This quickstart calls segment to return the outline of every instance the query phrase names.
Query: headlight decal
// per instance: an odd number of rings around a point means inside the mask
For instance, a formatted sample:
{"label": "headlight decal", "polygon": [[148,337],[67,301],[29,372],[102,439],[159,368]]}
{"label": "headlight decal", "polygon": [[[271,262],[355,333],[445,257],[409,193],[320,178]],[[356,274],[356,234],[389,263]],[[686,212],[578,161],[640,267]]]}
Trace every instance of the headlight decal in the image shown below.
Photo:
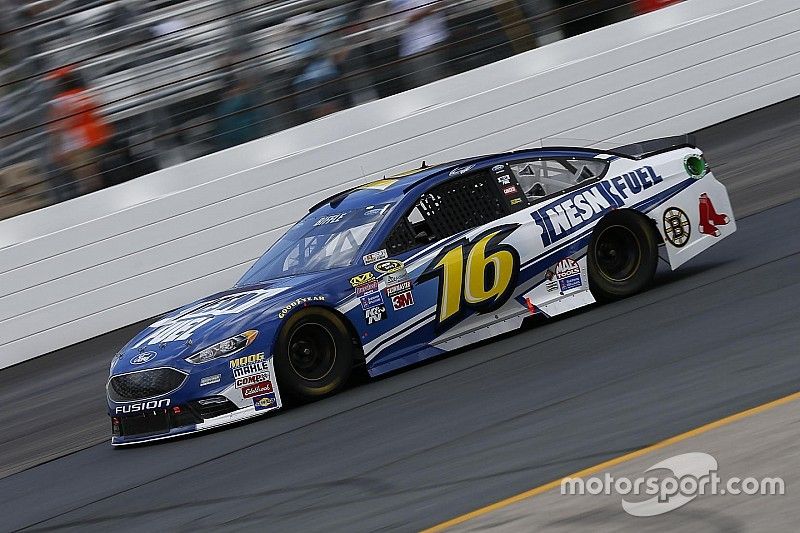
{"label": "headlight decal", "polygon": [[184,359],[191,364],[202,364],[223,357],[227,357],[236,353],[250,345],[255,339],[258,333],[256,330],[249,330],[233,337],[224,340],[208,347]]}

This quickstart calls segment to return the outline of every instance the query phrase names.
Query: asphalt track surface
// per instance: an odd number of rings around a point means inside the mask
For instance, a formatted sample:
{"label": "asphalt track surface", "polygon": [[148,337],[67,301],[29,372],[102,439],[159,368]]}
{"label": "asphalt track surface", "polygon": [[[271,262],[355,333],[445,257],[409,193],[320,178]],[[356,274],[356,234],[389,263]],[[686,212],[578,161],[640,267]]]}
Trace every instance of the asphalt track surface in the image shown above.
{"label": "asphalt track surface", "polygon": [[109,358],[132,332],[128,328],[0,372],[0,456],[5,474],[50,460],[0,480],[0,529],[63,530],[115,529],[320,531],[407,530],[420,529],[719,418],[800,390],[800,327],[800,205],[795,160],[800,139],[800,103],[796,99],[701,132],[700,141],[721,180],[730,187],[740,231],[676,272],[661,270],[655,288],[622,302],[591,308],[466,351],[348,390],[333,398],[224,430],[162,444],[115,450],[106,443],[108,427],[103,397]]}

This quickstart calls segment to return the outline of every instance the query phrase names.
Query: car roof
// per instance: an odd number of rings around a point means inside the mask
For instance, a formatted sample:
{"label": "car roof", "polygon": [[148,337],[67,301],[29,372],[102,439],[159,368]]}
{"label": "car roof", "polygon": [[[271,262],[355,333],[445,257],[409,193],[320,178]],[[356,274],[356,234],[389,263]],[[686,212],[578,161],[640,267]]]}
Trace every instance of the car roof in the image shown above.
{"label": "car roof", "polygon": [[431,185],[455,176],[456,171],[464,169],[463,173],[486,168],[522,157],[560,157],[569,158],[574,157],[593,158],[602,157],[606,158],[629,157],[624,155],[584,148],[547,147],[474,157],[452,161],[428,167],[424,161],[419,168],[379,179],[338,193],[314,205],[308,212],[314,212],[318,210],[322,212],[347,210],[368,206],[396,202],[412,189],[421,184]]}

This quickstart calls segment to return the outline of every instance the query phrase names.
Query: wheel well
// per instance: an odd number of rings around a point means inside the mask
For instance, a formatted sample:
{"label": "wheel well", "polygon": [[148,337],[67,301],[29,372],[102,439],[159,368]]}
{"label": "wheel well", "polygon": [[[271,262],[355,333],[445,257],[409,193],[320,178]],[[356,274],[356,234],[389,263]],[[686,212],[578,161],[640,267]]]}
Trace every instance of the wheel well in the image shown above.
{"label": "wheel well", "polygon": [[610,218],[618,216],[629,216],[639,218],[648,222],[648,226],[653,232],[659,245],[664,244],[663,238],[659,229],[657,223],[654,219],[639,211],[633,209],[626,208],[622,209],[616,209],[611,211],[602,217],[595,227],[599,226],[603,222]]}
{"label": "wheel well", "polygon": [[[366,363],[362,344],[358,333],[355,327],[352,323],[343,313],[332,307],[317,305],[310,305],[301,309],[305,312],[313,311],[315,309],[321,309],[333,314],[342,321],[349,333],[353,344],[357,349],[354,358],[357,365]],[[282,324],[278,331],[277,339],[281,330],[285,326]]]}

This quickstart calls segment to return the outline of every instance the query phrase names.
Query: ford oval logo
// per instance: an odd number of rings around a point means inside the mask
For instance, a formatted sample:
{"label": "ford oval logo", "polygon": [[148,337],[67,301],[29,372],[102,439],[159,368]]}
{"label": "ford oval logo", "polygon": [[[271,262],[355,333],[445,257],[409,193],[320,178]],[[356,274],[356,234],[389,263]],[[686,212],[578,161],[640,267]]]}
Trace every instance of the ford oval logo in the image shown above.
{"label": "ford oval logo", "polygon": [[139,354],[131,359],[130,363],[135,365],[147,363],[156,357],[157,353],[151,351],[149,352],[144,352]]}

